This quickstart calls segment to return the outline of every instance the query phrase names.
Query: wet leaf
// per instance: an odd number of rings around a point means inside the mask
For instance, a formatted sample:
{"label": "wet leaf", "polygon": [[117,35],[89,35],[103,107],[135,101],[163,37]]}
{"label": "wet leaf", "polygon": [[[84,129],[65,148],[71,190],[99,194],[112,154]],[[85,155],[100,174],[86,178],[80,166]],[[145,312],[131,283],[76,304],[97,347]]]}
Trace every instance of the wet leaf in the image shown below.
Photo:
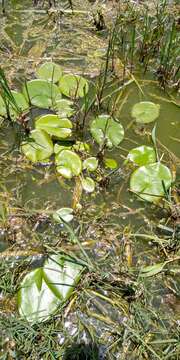
{"label": "wet leaf", "polygon": [[90,157],[83,161],[83,169],[87,169],[88,171],[92,172],[96,170],[98,166],[98,160],[94,157]]}
{"label": "wet leaf", "polygon": [[101,115],[92,121],[90,128],[91,133],[96,142],[100,145],[104,145],[105,142],[108,148],[112,148],[114,146],[118,146],[123,139],[124,137],[124,130],[122,125],[118,122],[108,115]]}
{"label": "wet leaf", "polygon": [[115,159],[107,158],[104,159],[105,166],[106,168],[115,169],[119,166],[118,165]]}
{"label": "wet leaf", "polygon": [[55,102],[57,97],[59,98],[61,96],[59,90],[57,86],[51,82],[44,80],[35,79],[35,80],[28,81],[24,87],[23,88],[23,92],[28,102],[30,98],[30,100],[32,105],[42,108],[48,108],[52,107]]}
{"label": "wet leaf", "polygon": [[68,223],[69,222],[73,219],[73,209],[71,208],[62,208],[54,212],[53,217],[53,219],[57,222],[62,223],[64,221]]}
{"label": "wet leaf", "polygon": [[145,123],[143,124],[149,123],[154,121],[158,118],[160,109],[160,105],[158,104],[152,103],[154,102],[142,101],[144,102],[140,102],[134,105],[132,109],[132,117],[135,118],[138,123]]}
{"label": "wet leaf", "polygon": [[85,191],[89,193],[93,192],[95,189],[95,183],[93,179],[89,177],[85,177],[87,178],[83,178],[82,181],[82,186]]}
{"label": "wet leaf", "polygon": [[57,112],[60,117],[70,117],[74,114],[75,110],[72,108],[73,102],[69,100],[63,99],[58,100],[56,99],[54,106],[54,110]]}
{"label": "wet leaf", "polygon": [[50,81],[54,82],[52,83],[57,83],[61,77],[62,75],[62,70],[60,66],[59,65],[52,62],[48,62],[44,63],[37,69],[36,74],[38,78],[43,79]]}
{"label": "wet leaf", "polygon": [[18,292],[18,307],[20,315],[28,321],[33,323],[47,320],[49,316],[55,312],[60,302],[59,298],[57,297],[47,285],[42,276],[42,269],[40,268],[32,271],[25,276],[21,284],[20,290]]}
{"label": "wet leaf", "polygon": [[172,180],[172,176],[169,168],[159,162],[159,163],[150,164],[145,166],[142,166],[134,171],[131,176],[130,181],[130,189],[143,199],[151,202],[156,203],[165,195],[164,189],[164,185],[167,191],[171,185]]}
{"label": "wet leaf", "polygon": [[143,145],[133,149],[128,153],[127,160],[129,160],[136,164],[137,165],[142,166],[140,165],[145,165],[153,163],[157,162],[156,161],[156,154],[153,148],[145,145]]}
{"label": "wet leaf", "polygon": [[67,300],[73,291],[75,286],[80,279],[80,276],[83,269],[82,265],[78,264],[77,261],[67,256],[66,257],[58,255],[54,255],[45,262],[43,270],[43,276],[48,286],[59,299],[63,301]]}
{"label": "wet leaf", "polygon": [[57,172],[67,179],[71,179],[73,176],[77,176],[81,173],[82,169],[82,163],[80,158],[75,152],[68,150],[62,150],[61,152],[56,155],[56,158]]}
{"label": "wet leaf", "polygon": [[84,97],[85,93],[86,95],[89,89],[88,81],[84,78],[80,76],[71,74],[67,74],[63,76],[62,76],[59,83],[60,90],[65,96],[73,98]]}
{"label": "wet leaf", "polygon": [[21,146],[21,149],[24,154],[30,161],[35,162],[36,162],[48,159],[52,154],[53,152],[53,144],[50,137],[47,133],[42,130],[36,129],[37,130],[32,130],[30,134],[29,141],[23,142]]}
{"label": "wet leaf", "polygon": [[148,277],[153,276],[161,272],[166,264],[166,262],[162,263],[159,263],[151,266],[147,266],[147,267],[141,269],[141,271],[140,276],[143,277]]}
{"label": "wet leaf", "polygon": [[57,115],[51,114],[46,115],[42,116],[36,120],[35,126],[38,130],[39,129],[46,131],[49,135],[54,136],[57,138],[62,139],[66,138],[71,135],[72,124],[70,120],[65,118],[63,119],[62,119]]}

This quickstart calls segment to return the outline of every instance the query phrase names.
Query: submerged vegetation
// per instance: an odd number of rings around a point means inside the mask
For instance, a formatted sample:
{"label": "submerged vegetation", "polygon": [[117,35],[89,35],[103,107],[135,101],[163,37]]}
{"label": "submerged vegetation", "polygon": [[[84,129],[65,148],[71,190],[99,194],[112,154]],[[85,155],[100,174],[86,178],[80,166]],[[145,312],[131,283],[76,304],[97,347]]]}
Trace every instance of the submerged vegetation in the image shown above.
{"label": "submerged vegetation", "polygon": [[[66,29],[67,21],[71,31],[66,34],[74,44],[72,26],[84,27],[82,15],[92,24],[86,35],[97,37],[96,42],[104,41],[105,49],[96,49],[98,72],[87,72],[80,65],[77,72],[76,60],[60,61],[58,57],[58,44],[55,36],[57,56],[51,54],[52,46],[47,54],[35,57],[28,69],[14,69],[9,75],[5,60],[0,69],[0,122],[1,126],[0,163],[1,170],[0,195],[0,290],[0,349],[0,359],[120,359],[124,360],[149,359],[180,359],[180,289],[179,276],[180,252],[179,133],[179,62],[178,44],[180,40],[178,6],[174,1],[171,5],[166,1],[139,4],[127,1],[103,5],[99,2],[81,9],[78,2],[30,1],[23,5],[17,1],[2,4],[5,27],[9,16],[26,11],[37,14],[42,10],[45,18],[35,20],[43,26],[53,26],[52,34],[56,33],[60,21]],[[11,38],[11,50],[14,55],[17,50]],[[89,42],[89,52],[92,46]]]}

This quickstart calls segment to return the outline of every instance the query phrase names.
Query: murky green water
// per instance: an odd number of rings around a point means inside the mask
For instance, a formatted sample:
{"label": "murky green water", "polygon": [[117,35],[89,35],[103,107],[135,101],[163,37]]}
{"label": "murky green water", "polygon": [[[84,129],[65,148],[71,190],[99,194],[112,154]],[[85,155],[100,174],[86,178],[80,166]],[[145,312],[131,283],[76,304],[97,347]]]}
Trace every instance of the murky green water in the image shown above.
{"label": "murky green water", "polygon": [[[20,88],[23,78],[33,78],[35,69],[39,63],[52,59],[63,67],[64,71],[85,75],[93,80],[97,75],[104,60],[104,55],[107,47],[106,30],[101,33],[96,32],[91,20],[91,13],[94,5],[85,1],[76,3],[75,9],[80,11],[73,14],[60,14],[55,10],[48,14],[45,9],[32,8],[31,1],[12,1],[13,6],[7,5],[7,13],[1,18],[0,29],[1,38],[0,51],[0,62],[13,86]],[[153,232],[157,225],[164,215],[163,211],[148,203],[140,201],[129,192],[129,177],[122,170],[111,176],[109,186],[103,189],[98,189],[94,195],[83,195],[81,201],[82,209],[75,227],[82,223],[85,227],[82,231],[81,235],[84,241],[95,240],[97,244],[89,250],[90,255],[100,259],[107,256],[109,258],[107,271],[115,266],[118,272],[117,258],[120,262],[124,256],[118,257],[121,252],[121,236],[125,227],[131,227],[133,232]],[[31,166],[18,152],[8,153],[9,148],[13,145],[14,138],[11,128],[3,124],[0,133],[0,164],[1,178],[0,182],[2,198],[9,200],[12,207],[26,209],[27,213],[52,209],[71,206],[74,186],[74,182],[59,181],[54,174],[54,167]],[[118,149],[107,152],[107,156],[116,159],[120,169],[129,150],[136,146],[143,144],[152,145],[150,134],[153,126],[146,127],[146,133],[132,123],[131,111],[133,104],[144,99],[161,104],[161,109],[157,124],[157,130],[156,134],[161,155],[167,163],[179,165],[180,151],[180,128],[179,109],[159,87],[157,83],[146,79],[146,81],[140,81],[144,97],[135,83],[129,84],[123,94],[119,104],[121,108],[122,100],[127,98],[121,110],[117,110],[116,115],[125,128],[125,138]],[[143,239],[136,242],[133,248],[133,264],[147,263],[149,258],[159,263],[159,256],[154,249],[154,245]],[[169,307],[162,302],[162,294],[166,293],[166,284],[155,281],[149,287],[152,293],[150,301],[156,306]],[[102,328],[108,339],[109,333],[109,327],[103,329],[100,321],[95,321],[84,316],[83,321],[97,329],[97,336],[102,337]],[[49,244],[53,245],[59,235],[59,229],[42,227]],[[2,249],[7,248],[12,245],[24,249],[24,244],[21,238],[19,243],[8,242],[3,237],[0,241]],[[25,239],[25,245],[33,249],[34,233],[26,232],[31,239]],[[111,9],[110,5],[103,7],[107,18]],[[117,314],[113,314],[113,310],[109,308],[112,320],[116,319]],[[171,314],[178,316],[176,308],[172,308]],[[67,325],[70,335],[73,328]],[[169,278],[169,283],[172,287],[173,280]],[[89,121],[94,116],[90,114]],[[42,232],[38,231],[40,235],[42,240]],[[178,279],[176,287],[180,286]],[[83,316],[80,311],[79,317]],[[92,306],[93,310],[97,304]]]}

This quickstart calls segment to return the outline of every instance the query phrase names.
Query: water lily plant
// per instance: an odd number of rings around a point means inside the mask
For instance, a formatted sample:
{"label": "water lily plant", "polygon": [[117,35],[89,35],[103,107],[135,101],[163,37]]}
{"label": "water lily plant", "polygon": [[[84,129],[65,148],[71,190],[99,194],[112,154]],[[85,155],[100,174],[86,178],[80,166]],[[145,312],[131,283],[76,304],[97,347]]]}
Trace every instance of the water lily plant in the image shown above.
{"label": "water lily plant", "polygon": [[[89,132],[99,149],[97,156],[92,153],[89,144],[81,141],[77,138],[74,116],[78,99],[84,98],[86,101],[89,89],[89,81],[80,75],[72,74],[64,74],[62,69],[59,65],[52,62],[45,62],[38,67],[36,71],[37,78],[26,82],[23,86],[22,92],[11,90],[3,72],[0,72],[0,87],[1,91],[0,102],[0,117],[9,117],[14,121],[19,121],[21,114],[29,112],[31,108],[36,108],[43,109],[43,114],[35,117],[29,130],[29,135],[21,142],[21,150],[28,160],[34,163],[44,162],[48,164],[50,159],[54,161],[56,169],[57,176],[61,176],[68,180],[79,177],[81,182],[81,187],[88,193],[95,191],[96,181],[96,174],[103,165],[105,169],[116,169],[118,165],[115,160],[104,156],[104,151],[119,147],[124,138],[124,130],[123,126],[117,118],[106,113],[97,115],[90,120]],[[156,147],[154,141],[154,148],[146,145],[142,145],[130,150],[125,163],[130,163],[135,169],[132,173],[130,179],[130,190],[142,199],[156,203],[165,195],[172,183],[172,178],[170,170],[164,165],[159,160]],[[160,106],[150,101],[141,101],[133,106],[131,112],[132,117],[139,123],[145,126],[150,123],[156,120],[159,116]]]}

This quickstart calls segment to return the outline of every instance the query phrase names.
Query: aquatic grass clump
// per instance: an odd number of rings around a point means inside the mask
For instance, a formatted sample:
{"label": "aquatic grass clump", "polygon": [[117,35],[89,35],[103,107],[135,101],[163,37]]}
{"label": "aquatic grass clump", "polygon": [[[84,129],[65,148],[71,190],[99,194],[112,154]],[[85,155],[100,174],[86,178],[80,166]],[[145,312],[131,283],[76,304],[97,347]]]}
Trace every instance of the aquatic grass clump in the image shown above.
{"label": "aquatic grass clump", "polygon": [[16,116],[16,117],[20,117],[24,110],[28,108],[28,105],[24,98],[22,94],[16,92],[10,89],[9,85],[4,72],[2,68],[0,68],[0,97],[1,95],[0,102],[0,115],[5,117],[12,122],[12,118]]}
{"label": "aquatic grass clump", "polygon": [[[42,6],[46,5],[50,8],[53,7],[55,7],[60,4],[56,1],[58,0],[32,0],[33,4],[33,6]],[[69,9],[69,7],[72,11],[73,9],[73,4],[72,0],[64,0],[66,1],[62,1],[61,4],[64,9]]]}
{"label": "aquatic grass clump", "polygon": [[124,4],[120,5],[117,12],[117,16],[114,25],[114,29],[113,47],[114,51],[113,58],[120,58],[123,65],[132,72],[138,71],[142,69],[143,73],[149,71],[157,77],[161,86],[164,87],[168,86],[172,87],[177,85],[177,90],[179,87],[179,61],[179,51],[178,51],[180,39],[179,29],[178,16],[171,11],[171,5],[168,5],[168,1],[161,1],[154,4],[147,4],[135,5],[125,1]]}

